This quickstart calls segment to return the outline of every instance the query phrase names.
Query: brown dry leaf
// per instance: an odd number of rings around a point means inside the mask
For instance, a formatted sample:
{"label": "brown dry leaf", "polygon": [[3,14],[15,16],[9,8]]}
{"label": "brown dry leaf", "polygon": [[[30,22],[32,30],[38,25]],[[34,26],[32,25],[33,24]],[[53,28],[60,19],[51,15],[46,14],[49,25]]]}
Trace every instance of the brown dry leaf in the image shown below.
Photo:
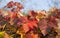
{"label": "brown dry leaf", "polygon": [[43,35],[46,35],[47,33],[47,28],[48,28],[47,24],[47,20],[45,19],[41,19],[43,20],[39,21],[39,24],[38,24]]}

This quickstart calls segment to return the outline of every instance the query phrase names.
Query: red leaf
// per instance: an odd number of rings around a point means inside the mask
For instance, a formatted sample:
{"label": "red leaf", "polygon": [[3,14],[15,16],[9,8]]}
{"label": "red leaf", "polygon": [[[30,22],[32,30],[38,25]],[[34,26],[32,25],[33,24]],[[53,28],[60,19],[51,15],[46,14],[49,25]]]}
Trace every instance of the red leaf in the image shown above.
{"label": "red leaf", "polygon": [[23,28],[25,32],[25,33],[29,31],[29,28],[27,24],[25,24],[24,23]]}
{"label": "red leaf", "polygon": [[34,10],[30,10],[29,12],[29,16],[31,16],[35,17],[37,14]]}

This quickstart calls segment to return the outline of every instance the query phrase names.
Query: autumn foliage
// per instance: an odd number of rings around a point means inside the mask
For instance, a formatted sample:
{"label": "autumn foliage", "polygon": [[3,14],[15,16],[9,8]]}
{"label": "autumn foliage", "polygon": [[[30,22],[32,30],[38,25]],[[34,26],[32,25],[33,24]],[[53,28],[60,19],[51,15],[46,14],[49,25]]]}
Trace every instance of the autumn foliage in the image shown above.
{"label": "autumn foliage", "polygon": [[[37,12],[39,11],[29,10],[28,15],[24,15],[21,13],[21,9],[23,9],[24,8],[22,4],[18,2],[14,2],[12,1],[8,3],[4,8],[8,8],[11,10],[5,11],[2,15],[3,10],[1,8],[0,11],[0,31],[6,31],[4,32],[8,34],[7,35],[9,35],[13,37],[14,38],[18,38],[16,37],[21,38],[19,37],[24,38],[47,38],[51,36],[53,38],[55,38],[57,36],[58,32],[57,33],[58,27],[58,21],[56,20],[60,19],[60,9],[56,9],[54,10],[53,8],[54,11],[49,10],[51,11],[47,13],[42,11]],[[43,13],[42,14],[42,12],[43,12]],[[6,38],[6,37],[5,36],[5,38]],[[8,37],[8,36],[7,36],[7,37]]]}

